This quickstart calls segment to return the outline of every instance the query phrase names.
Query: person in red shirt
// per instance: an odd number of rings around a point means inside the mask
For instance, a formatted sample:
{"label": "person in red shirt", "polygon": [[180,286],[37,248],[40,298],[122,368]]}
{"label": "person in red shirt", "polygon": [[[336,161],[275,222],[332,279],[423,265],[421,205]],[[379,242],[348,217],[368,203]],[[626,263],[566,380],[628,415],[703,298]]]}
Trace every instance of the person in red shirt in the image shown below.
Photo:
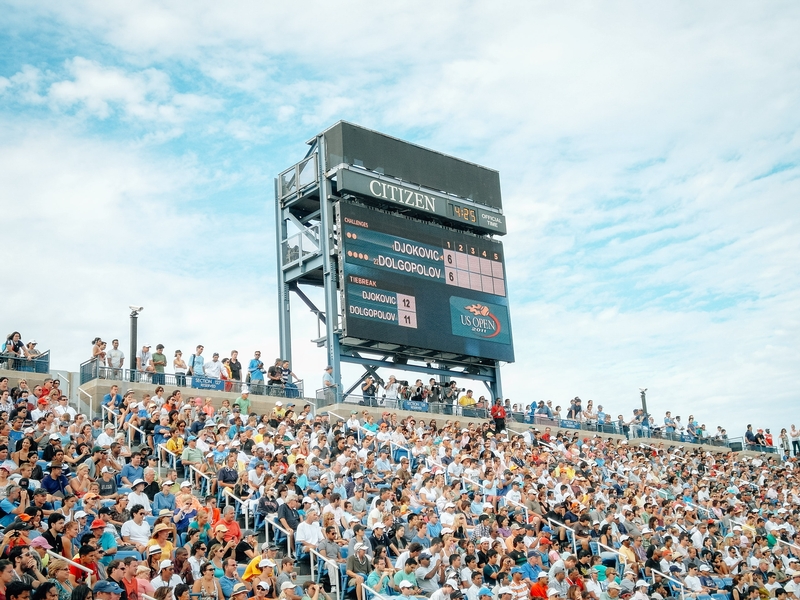
{"label": "person in red shirt", "polygon": [[495,432],[499,433],[505,429],[506,411],[502,403],[502,399],[498,398],[495,402],[490,411],[490,413],[494,420],[495,426]]}
{"label": "person in red shirt", "polygon": [[[75,562],[88,568],[92,571],[92,579],[94,583],[100,579],[100,574],[97,563],[99,559],[99,553],[98,549],[88,545],[82,545],[79,550],[79,555]],[[73,587],[84,583],[88,573],[83,570],[71,565],[69,578],[70,582]]]}
{"label": "person in red shirt", "polygon": [[531,586],[530,590],[530,594],[532,598],[547,599],[548,579],[548,571],[543,571],[539,573],[537,581]]}

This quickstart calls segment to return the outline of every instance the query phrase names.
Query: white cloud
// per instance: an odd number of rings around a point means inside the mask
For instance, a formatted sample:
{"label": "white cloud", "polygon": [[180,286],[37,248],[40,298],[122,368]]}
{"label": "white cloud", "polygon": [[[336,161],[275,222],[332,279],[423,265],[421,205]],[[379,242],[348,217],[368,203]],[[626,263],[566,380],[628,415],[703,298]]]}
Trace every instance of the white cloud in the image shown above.
{"label": "white cloud", "polygon": [[66,68],[72,79],[54,82],[49,88],[48,97],[56,106],[69,108],[77,105],[94,116],[104,119],[112,115],[114,108],[118,107],[126,117],[143,120],[174,123],[187,119],[190,115],[218,108],[221,104],[215,100],[194,94],[177,94],[172,88],[169,76],[162,71],[151,68],[132,73],[116,67],[108,67],[81,57],[77,57],[67,62]]}
{"label": "white cloud", "polygon": [[[148,299],[146,318],[166,338],[186,346],[205,336],[275,348],[273,301],[271,243],[258,237],[272,228],[269,213],[239,220],[190,208],[209,188],[246,193],[256,187],[269,204],[271,176],[302,157],[304,140],[341,117],[500,169],[510,226],[506,247],[518,364],[505,368],[504,388],[518,402],[548,397],[557,402],[578,394],[627,413],[638,402],[637,387],[649,387],[652,411],[692,412],[711,426],[722,420],[737,434],[746,421],[764,419],[777,425],[799,384],[796,368],[800,279],[797,270],[799,119],[797,5],[732,3],[663,8],[656,5],[544,6],[523,2],[495,5],[312,3],[304,7],[252,2],[129,5],[89,1],[28,8],[64,24],[64,31],[114,49],[127,69],[104,59],[70,58],[67,75],[26,67],[0,81],[3,102],[15,94],[94,118],[144,123],[147,131],[136,147],[94,141],[88,132],[50,134],[45,130],[5,143],[0,181],[27,203],[10,211],[17,224],[40,219],[54,229],[63,264],[80,265],[81,279],[96,280],[117,272],[125,289],[106,296],[108,306]],[[263,145],[264,154],[215,161],[196,154],[164,160],[150,145],[173,139],[192,125],[205,136],[191,141],[237,151],[244,145]],[[67,277],[57,280],[85,318],[71,330],[110,329],[121,317]],[[218,264],[245,274],[233,287],[194,264]],[[126,250],[118,255],[95,252],[96,231]],[[317,336],[298,302],[298,340]],[[324,358],[313,348],[301,370],[314,372]],[[178,92],[174,82],[188,73],[197,75]],[[140,259],[153,253],[168,257],[157,265]],[[30,327],[57,320],[31,316]],[[68,327],[55,336],[70,340]]]}

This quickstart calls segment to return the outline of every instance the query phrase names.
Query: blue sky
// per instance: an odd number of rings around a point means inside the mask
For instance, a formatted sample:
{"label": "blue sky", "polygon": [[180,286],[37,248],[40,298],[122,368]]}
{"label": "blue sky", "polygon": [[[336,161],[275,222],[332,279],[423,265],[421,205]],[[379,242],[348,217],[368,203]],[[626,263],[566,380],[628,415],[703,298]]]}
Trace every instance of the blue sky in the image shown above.
{"label": "blue sky", "polygon": [[[0,202],[8,249],[22,260],[5,262],[2,273],[26,292],[5,294],[1,302],[7,330],[18,329],[53,350],[56,367],[73,369],[88,356],[93,336],[126,338],[128,304],[143,304],[142,336],[185,351],[197,344],[221,351],[277,353],[271,180],[305,155],[305,140],[341,118],[499,169],[510,230],[505,241],[518,363],[504,368],[504,391],[515,403],[548,398],[564,405],[575,394],[627,415],[638,401],[638,387],[648,387],[652,413],[693,414],[712,428],[721,423],[738,436],[747,421],[777,428],[790,423],[785,407],[798,407],[799,205],[800,10],[794,3],[606,4],[472,3],[303,3],[286,7],[254,2],[77,3],[0,2]],[[297,347],[295,369],[316,387],[325,356],[310,345]],[[298,303],[295,327],[298,341],[316,337],[316,328]]]}

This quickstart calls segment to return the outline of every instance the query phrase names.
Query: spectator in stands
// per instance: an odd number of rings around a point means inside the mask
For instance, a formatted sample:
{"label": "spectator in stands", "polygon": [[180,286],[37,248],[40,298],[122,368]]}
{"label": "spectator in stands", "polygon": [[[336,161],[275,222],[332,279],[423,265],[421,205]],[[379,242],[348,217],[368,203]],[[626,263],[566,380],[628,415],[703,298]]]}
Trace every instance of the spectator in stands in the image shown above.
{"label": "spectator in stands", "polygon": [[188,375],[204,376],[204,358],[202,354],[204,350],[204,346],[198,345],[194,354],[189,358],[188,367]]}
{"label": "spectator in stands", "polygon": [[224,593],[221,587],[219,580],[214,577],[215,569],[213,563],[205,563],[201,568],[202,577],[194,582],[192,590],[193,594],[199,594],[201,598],[214,598],[220,600],[224,597]]}
{"label": "spectator in stands", "polygon": [[219,353],[214,352],[212,356],[212,360],[204,365],[204,376],[220,380],[223,366],[219,359]]}
{"label": "spectator in stands", "polygon": [[156,352],[152,354],[152,362],[154,374],[152,382],[157,385],[164,385],[165,381],[165,370],[167,363],[167,358],[163,352],[164,348],[164,344],[158,344],[156,347]]}
{"label": "spectator in stands", "polygon": [[107,351],[107,366],[111,369],[110,378],[115,379],[119,379],[121,376],[121,371],[124,367],[124,363],[125,357],[123,352],[119,348],[119,339],[112,339],[112,349]]}
{"label": "spectator in stands", "polygon": [[153,355],[150,351],[151,346],[148,344],[143,344],[142,348],[136,358],[136,369],[139,373],[138,380],[144,382],[148,382],[149,380],[148,374],[155,372],[153,361]]}

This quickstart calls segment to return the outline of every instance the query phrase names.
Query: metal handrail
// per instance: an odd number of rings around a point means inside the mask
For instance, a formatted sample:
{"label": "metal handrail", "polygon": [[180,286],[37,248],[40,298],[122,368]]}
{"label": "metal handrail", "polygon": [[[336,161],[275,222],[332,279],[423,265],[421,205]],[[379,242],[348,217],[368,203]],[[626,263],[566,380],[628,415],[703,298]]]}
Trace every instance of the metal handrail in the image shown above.
{"label": "metal handrail", "polygon": [[647,489],[651,489],[655,491],[657,494],[662,495],[666,499],[669,495],[667,491],[660,488],[657,488],[653,486],[647,486]]}
{"label": "metal handrail", "polygon": [[663,578],[676,584],[680,587],[681,593],[681,598],[685,598],[685,584],[681,581],[677,579],[671,577],[656,569],[651,569],[652,573],[661,575]]}
{"label": "metal handrail", "polygon": [[286,529],[278,523],[276,516],[274,521],[267,518],[265,518],[265,541],[269,543],[269,525],[271,525],[286,535],[287,539],[287,557],[292,558],[294,538],[294,533]]}
{"label": "metal handrail", "polygon": [[84,394],[89,397],[89,416],[90,420],[94,417],[93,406],[93,395],[90,394],[84,390],[80,387],[77,388],[79,392]]}
{"label": "metal handrail", "polygon": [[249,530],[249,513],[245,504],[245,500],[235,495],[229,488],[225,487],[223,493],[223,494],[232,498],[239,503],[240,507],[240,512],[244,513],[245,521],[245,528]]}
{"label": "metal handrail", "polygon": [[362,587],[362,590],[367,592],[379,600],[390,600],[390,598],[388,598],[382,594],[378,592],[377,592],[370,587],[366,585],[366,581],[365,583]]}
{"label": "metal handrail", "polygon": [[576,556],[577,554],[577,538],[575,529],[569,526],[564,523],[551,518],[547,519],[548,524],[555,524],[557,527],[566,529],[572,532],[572,541],[573,551]]}
{"label": "metal handrail", "polygon": [[64,560],[68,564],[74,567],[87,573],[87,585],[91,588],[91,578],[94,572],[89,568],[74,561],[62,555],[56,553],[51,550],[46,550],[47,554],[54,559]]}
{"label": "metal handrail", "polygon": [[[341,579],[339,564],[336,560],[322,556],[317,550],[312,548],[313,549],[309,549],[309,553],[326,563],[328,570],[329,578],[331,585],[335,585],[337,600],[341,600],[341,589],[340,585]],[[316,581],[315,573],[317,560],[310,559],[311,571],[311,580]],[[331,577],[335,572],[335,584]]]}
{"label": "metal handrail", "polygon": [[432,457],[428,456],[426,460],[428,463],[428,468],[437,467],[442,471],[446,485],[450,485],[448,480],[449,476],[446,467],[442,464],[436,461]]}
{"label": "metal handrail", "polygon": [[190,470],[195,472],[199,476],[207,480],[209,487],[212,481],[212,477],[206,473],[204,473],[198,469],[198,468],[193,465],[190,465]]}
{"label": "metal handrail", "polygon": [[624,574],[624,568],[627,564],[626,557],[618,551],[618,550],[600,542],[596,542],[599,548],[604,548],[617,556],[617,559],[623,567],[622,571]]}
{"label": "metal handrail", "polygon": [[146,433],[141,429],[129,423],[128,424],[128,430],[127,434],[128,444],[129,448],[132,444],[132,437],[131,430],[138,432],[142,438],[143,443],[146,443]]}
{"label": "metal handrail", "polygon": [[255,395],[262,395],[293,399],[300,399],[305,398],[304,380],[293,381],[294,388],[287,388],[262,384],[236,380],[207,377],[203,375],[196,376],[174,373],[156,373],[134,369],[108,367],[101,364],[95,358],[81,364],[81,384],[98,378],[113,381],[121,381],[137,383],[158,383],[165,386],[187,387],[199,390],[205,389],[233,393],[240,393],[244,387]]}
{"label": "metal handrail", "polygon": [[171,456],[176,460],[178,458],[177,454],[171,451],[166,448],[166,444],[158,444],[157,448],[158,454],[158,459],[159,473],[161,472],[162,466],[162,450]]}
{"label": "metal handrail", "polygon": [[515,501],[510,500],[504,496],[503,499],[505,504],[510,504],[513,506],[518,507],[522,509],[525,516],[525,523],[528,524],[530,523],[530,519],[529,512],[527,507]]}
{"label": "metal handrail", "polygon": [[782,539],[778,537],[776,537],[776,543],[781,544],[782,544],[793,549],[797,551],[798,552],[792,554],[795,555],[793,556],[800,557],[800,546],[787,542]]}
{"label": "metal handrail", "polygon": [[108,419],[110,422],[112,421],[111,416],[113,416],[113,423],[115,432],[119,429],[118,420],[118,413],[108,405],[102,405],[102,403],[100,407],[101,409],[101,414],[105,412],[110,414]]}
{"label": "metal handrail", "polygon": [[712,520],[719,521],[711,510],[707,508],[693,503],[685,500],[679,500],[684,504],[695,509],[697,511],[705,511],[709,519],[714,519]]}

